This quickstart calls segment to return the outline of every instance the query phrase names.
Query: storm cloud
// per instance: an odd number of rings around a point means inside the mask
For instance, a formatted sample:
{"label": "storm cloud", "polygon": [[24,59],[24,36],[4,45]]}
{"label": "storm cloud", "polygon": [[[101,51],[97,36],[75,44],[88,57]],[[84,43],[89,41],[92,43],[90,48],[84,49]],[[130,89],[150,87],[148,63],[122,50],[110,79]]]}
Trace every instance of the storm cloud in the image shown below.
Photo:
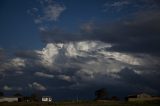
{"label": "storm cloud", "polygon": [[[95,90],[96,89],[103,86],[109,88],[111,93],[116,92],[120,94],[119,89],[116,89],[117,87],[121,87],[121,91],[125,91],[128,87],[132,87],[128,92],[144,91],[155,94],[159,93],[159,86],[156,85],[159,83],[154,81],[159,80],[159,71],[158,73],[159,65],[159,61],[153,58],[159,58],[148,55],[129,53],[122,53],[114,51],[106,50],[113,47],[111,46],[113,45],[99,41],[84,41],[74,42],[76,41],[68,43],[50,43],[45,46],[42,50],[35,50],[36,55],[37,59],[35,58],[31,60],[30,58],[18,57],[9,60],[6,64],[10,64],[12,67],[9,67],[3,71],[2,76],[3,74],[3,79],[1,79],[2,84],[5,82],[7,85],[2,85],[2,87],[5,86],[5,90],[12,90],[11,87],[15,89],[20,87],[24,91],[32,90],[45,91],[52,91],[56,90],[59,91],[68,89],[70,91],[76,91],[76,90],[84,92],[91,87]],[[21,81],[17,81],[16,87],[14,84],[14,80],[11,85],[10,81],[14,78],[15,80],[20,78],[23,77]],[[156,73],[157,76],[153,79],[153,75]],[[25,81],[21,84],[23,79]],[[111,90],[110,87],[115,89]],[[15,61],[17,65],[14,65]],[[13,70],[13,66],[15,69]]]}

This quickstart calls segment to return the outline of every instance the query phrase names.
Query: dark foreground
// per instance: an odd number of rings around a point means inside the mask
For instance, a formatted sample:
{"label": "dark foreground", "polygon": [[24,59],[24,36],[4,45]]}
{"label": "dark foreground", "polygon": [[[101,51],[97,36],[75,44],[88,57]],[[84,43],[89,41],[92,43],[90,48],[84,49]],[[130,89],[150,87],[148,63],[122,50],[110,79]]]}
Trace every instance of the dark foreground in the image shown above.
{"label": "dark foreground", "polygon": [[101,102],[89,101],[87,102],[78,102],[80,103],[74,102],[64,102],[50,103],[34,102],[27,103],[25,102],[17,103],[19,102],[10,103],[4,102],[6,103],[0,103],[0,106],[160,106],[160,102],[159,101],[149,102]]}

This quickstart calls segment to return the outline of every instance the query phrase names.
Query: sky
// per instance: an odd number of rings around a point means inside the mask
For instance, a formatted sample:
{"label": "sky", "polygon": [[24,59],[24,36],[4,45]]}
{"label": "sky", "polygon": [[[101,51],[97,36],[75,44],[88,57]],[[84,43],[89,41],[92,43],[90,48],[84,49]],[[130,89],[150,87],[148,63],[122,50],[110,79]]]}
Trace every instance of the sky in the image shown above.
{"label": "sky", "polygon": [[74,99],[78,97],[81,99],[91,99],[95,98],[94,92],[98,89],[102,88],[106,88],[109,96],[113,96],[124,97],[130,94],[145,92],[154,95],[160,95],[160,24],[160,0],[79,0],[0,0],[0,90],[9,95],[13,94],[17,92],[27,95],[33,93],[37,93],[41,95],[52,95],[56,100],[69,99]]}

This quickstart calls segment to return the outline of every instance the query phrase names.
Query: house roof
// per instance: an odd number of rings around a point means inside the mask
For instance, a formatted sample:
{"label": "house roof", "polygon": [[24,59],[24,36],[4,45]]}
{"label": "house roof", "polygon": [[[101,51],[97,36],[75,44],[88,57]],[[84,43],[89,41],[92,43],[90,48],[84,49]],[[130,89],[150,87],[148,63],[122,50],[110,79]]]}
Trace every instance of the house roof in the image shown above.
{"label": "house roof", "polygon": [[144,93],[139,93],[137,94],[129,95],[126,97],[131,98],[135,98],[139,95],[145,95],[143,94],[148,95],[150,94]]}
{"label": "house roof", "polygon": [[53,98],[50,96],[42,96],[42,98]]}

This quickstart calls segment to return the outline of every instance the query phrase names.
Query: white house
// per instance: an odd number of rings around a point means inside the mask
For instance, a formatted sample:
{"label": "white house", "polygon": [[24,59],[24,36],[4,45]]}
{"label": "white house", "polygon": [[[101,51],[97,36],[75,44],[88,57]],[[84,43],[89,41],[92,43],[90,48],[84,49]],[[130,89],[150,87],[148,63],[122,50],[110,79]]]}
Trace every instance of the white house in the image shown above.
{"label": "white house", "polygon": [[18,97],[0,97],[0,102],[18,102]]}
{"label": "white house", "polygon": [[50,96],[43,96],[42,98],[42,102],[52,102],[52,97]]}

